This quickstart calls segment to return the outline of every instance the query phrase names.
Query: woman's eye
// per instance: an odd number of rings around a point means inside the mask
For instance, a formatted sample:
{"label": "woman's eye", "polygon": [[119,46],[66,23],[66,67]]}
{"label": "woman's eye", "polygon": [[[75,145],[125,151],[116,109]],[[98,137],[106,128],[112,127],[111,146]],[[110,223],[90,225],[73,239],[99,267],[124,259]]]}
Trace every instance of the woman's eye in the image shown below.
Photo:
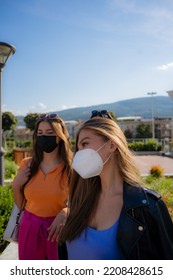
{"label": "woman's eye", "polygon": [[84,147],[89,144],[87,142],[83,142],[82,145],[82,147]]}

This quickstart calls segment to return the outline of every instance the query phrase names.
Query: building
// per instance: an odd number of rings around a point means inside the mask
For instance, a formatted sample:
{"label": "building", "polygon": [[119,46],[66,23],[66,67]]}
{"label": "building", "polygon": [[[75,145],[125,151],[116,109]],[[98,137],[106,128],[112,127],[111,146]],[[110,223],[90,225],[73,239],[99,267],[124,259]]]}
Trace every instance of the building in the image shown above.
{"label": "building", "polygon": [[75,138],[76,131],[78,126],[79,122],[75,120],[68,120],[70,121],[65,121],[66,126],[69,133],[70,137],[71,140]]}
{"label": "building", "polygon": [[[133,116],[129,117],[121,117],[117,118],[117,121],[120,127],[123,131],[124,132],[128,130],[131,132],[132,136],[132,138],[136,138],[136,131],[138,126],[142,124],[147,124],[152,127],[152,119],[145,119],[140,116]],[[162,118],[156,117],[158,118],[154,118],[154,122],[155,136],[156,139],[161,140],[166,138],[171,139],[173,139],[173,122],[172,118],[168,117]]]}

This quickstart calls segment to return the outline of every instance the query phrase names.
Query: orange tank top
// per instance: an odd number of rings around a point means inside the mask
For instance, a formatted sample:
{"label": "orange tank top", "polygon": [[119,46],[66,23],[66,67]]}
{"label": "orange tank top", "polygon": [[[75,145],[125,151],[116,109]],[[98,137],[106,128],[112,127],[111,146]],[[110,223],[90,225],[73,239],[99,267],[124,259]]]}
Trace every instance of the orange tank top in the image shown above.
{"label": "orange tank top", "polygon": [[[66,203],[68,196],[69,188],[67,174],[62,172],[65,163],[60,163],[58,166],[45,175],[40,168],[35,176],[31,178],[31,179],[26,185],[24,190],[24,194],[27,200],[26,204],[25,209],[34,214],[41,217],[49,217],[56,216],[62,209],[62,208],[66,207]],[[26,158],[22,160],[19,169],[20,170],[22,169],[28,165],[31,158]]]}

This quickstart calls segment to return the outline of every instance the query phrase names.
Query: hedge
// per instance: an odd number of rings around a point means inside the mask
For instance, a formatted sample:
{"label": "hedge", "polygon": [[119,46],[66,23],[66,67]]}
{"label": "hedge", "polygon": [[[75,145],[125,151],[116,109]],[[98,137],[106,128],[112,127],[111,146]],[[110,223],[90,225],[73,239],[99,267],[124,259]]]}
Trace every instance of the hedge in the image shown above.
{"label": "hedge", "polygon": [[0,186],[0,253],[4,250],[9,242],[3,240],[3,237],[4,231],[7,225],[11,212],[13,204],[13,195],[11,187],[4,187]]}

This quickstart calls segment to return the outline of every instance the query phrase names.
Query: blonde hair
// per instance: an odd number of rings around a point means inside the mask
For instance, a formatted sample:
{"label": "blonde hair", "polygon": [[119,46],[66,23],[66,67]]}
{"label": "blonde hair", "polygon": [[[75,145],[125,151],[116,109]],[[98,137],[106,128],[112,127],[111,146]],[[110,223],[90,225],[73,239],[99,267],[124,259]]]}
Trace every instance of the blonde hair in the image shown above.
{"label": "blonde hair", "polygon": [[80,132],[84,129],[90,129],[95,132],[98,136],[103,137],[106,141],[109,140],[113,141],[116,144],[117,148],[117,152],[114,154],[117,158],[117,163],[119,170],[120,173],[123,179],[123,180],[132,185],[137,185],[141,184],[141,178],[139,170],[136,165],[133,158],[133,153],[129,150],[127,141],[125,135],[115,121],[111,120],[107,118],[103,118],[97,117],[99,118],[94,118],[83,123],[79,129],[77,134],[75,151],[77,151],[77,145],[78,139]]}

